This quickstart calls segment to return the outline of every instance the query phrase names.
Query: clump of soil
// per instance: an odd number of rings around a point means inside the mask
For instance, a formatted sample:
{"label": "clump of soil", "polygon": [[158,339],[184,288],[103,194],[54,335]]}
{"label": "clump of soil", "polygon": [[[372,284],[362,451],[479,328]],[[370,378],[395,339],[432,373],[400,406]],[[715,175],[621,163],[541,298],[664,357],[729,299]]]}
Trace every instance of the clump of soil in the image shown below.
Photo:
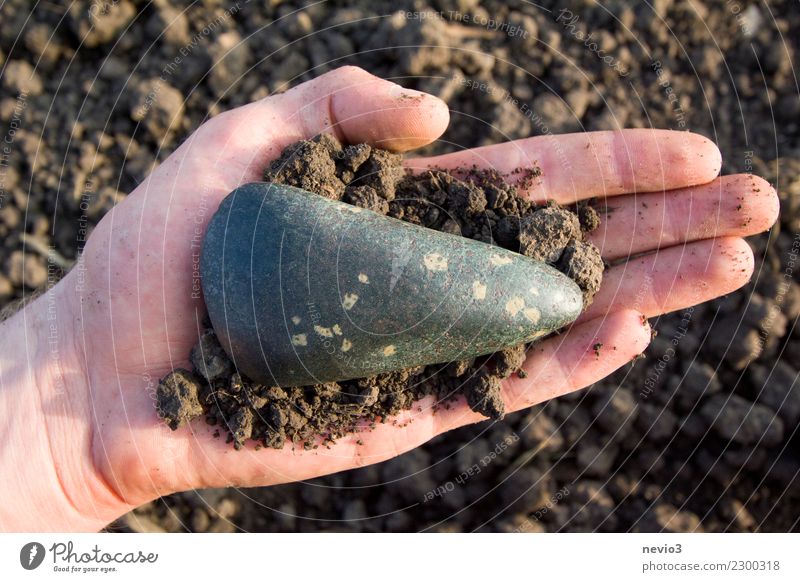
{"label": "clump of soil", "polygon": [[165,419],[170,428],[175,430],[197,416],[204,412],[198,400],[199,385],[196,381],[196,377],[188,371],[182,370],[176,370],[165,378],[160,384],[158,390],[158,414]]}
{"label": "clump of soil", "polygon": [[[600,224],[597,214],[589,205],[572,210],[552,204],[537,205],[521,197],[516,187],[496,172],[472,168],[450,172],[434,168],[414,176],[403,171],[402,156],[361,144],[343,146],[329,134],[291,145],[265,170],[264,181],[287,184],[421,226],[498,245],[548,263],[574,279],[584,293],[584,309],[588,307],[601,282],[604,266],[598,248],[584,240],[584,233]],[[415,401],[432,393],[444,407],[455,397],[463,394],[471,409],[495,420],[503,417],[505,412],[500,390],[502,381],[515,373],[524,376],[525,344],[473,360],[405,369],[361,379],[291,388],[257,385],[236,371],[210,328],[205,331],[190,355],[194,372],[177,369],[162,380],[157,391],[159,413],[173,429],[204,413],[208,424],[219,426],[238,450],[250,438],[267,447],[282,448],[287,441],[308,448],[326,444],[365,425],[374,424],[411,407]],[[538,178],[539,170],[516,170],[517,184]]]}

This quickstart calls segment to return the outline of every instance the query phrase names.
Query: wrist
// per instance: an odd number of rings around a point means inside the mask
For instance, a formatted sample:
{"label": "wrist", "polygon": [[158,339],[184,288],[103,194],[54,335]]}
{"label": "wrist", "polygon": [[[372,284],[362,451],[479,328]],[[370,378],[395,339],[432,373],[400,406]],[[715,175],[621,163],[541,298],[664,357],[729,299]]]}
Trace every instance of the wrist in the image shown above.
{"label": "wrist", "polygon": [[93,440],[95,422],[91,388],[87,372],[87,363],[78,328],[80,304],[75,271],[0,325],[0,417],[5,426],[3,441],[0,445],[0,490],[4,491],[6,502],[0,506],[0,531],[87,531],[98,530],[130,508],[103,481],[97,470]]}

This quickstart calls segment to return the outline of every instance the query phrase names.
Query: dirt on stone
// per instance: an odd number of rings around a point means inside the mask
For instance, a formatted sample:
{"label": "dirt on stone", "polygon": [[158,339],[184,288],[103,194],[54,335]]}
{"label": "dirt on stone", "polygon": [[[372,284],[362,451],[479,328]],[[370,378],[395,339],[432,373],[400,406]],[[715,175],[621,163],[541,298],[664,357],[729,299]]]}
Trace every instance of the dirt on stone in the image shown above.
{"label": "dirt on stone", "polygon": [[[432,168],[414,175],[403,170],[403,156],[363,144],[343,145],[327,133],[291,145],[264,171],[264,181],[290,185],[425,227],[496,244],[551,265],[573,278],[584,294],[584,309],[589,305],[600,284],[604,267],[598,248],[584,240],[583,224],[596,227],[600,222],[592,209],[585,206],[579,211],[585,217],[583,223],[575,211],[552,204],[537,205],[524,198],[516,187],[496,172],[474,168],[449,171]],[[445,366],[440,364],[401,370],[361,379],[301,387],[282,388],[258,385],[235,371],[211,329],[206,329],[189,356],[196,375],[177,369],[162,380],[157,391],[160,413],[172,429],[184,425],[188,410],[204,416],[209,424],[221,427],[235,448],[241,448],[249,438],[267,447],[282,448],[288,442],[308,449],[325,445],[367,423],[387,420],[423,397],[433,395],[441,406],[462,394],[473,411],[497,420],[506,414],[501,394],[501,381],[520,371],[525,359],[526,345],[512,346],[495,354]],[[193,377],[197,380],[187,396],[192,401],[185,406],[174,406],[175,384]]]}

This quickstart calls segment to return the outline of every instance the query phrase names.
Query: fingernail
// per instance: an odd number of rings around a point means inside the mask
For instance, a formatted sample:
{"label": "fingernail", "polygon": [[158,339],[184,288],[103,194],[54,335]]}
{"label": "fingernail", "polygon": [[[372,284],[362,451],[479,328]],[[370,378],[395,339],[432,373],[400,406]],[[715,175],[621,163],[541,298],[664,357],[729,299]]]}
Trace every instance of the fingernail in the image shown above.
{"label": "fingernail", "polygon": [[393,82],[389,90],[390,97],[397,99],[416,99],[418,100],[425,97],[425,93],[411,89],[406,88]]}

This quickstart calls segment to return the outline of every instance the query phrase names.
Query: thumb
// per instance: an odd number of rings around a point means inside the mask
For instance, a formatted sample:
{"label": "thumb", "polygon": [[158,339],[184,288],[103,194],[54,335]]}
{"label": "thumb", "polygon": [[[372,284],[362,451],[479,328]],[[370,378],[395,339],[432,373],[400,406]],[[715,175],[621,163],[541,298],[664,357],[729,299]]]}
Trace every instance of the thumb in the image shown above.
{"label": "thumb", "polygon": [[221,114],[206,122],[187,145],[202,157],[213,161],[215,165],[228,161],[237,169],[236,183],[259,179],[265,166],[280,155],[285,147],[297,141],[311,138],[321,133],[330,133],[344,143],[367,143],[388,150],[403,152],[431,143],[445,131],[449,121],[449,111],[445,103],[432,95],[404,88],[392,82],[378,78],[358,67],[346,66],[332,71],[276,96],[271,96]]}
{"label": "thumb", "polygon": [[297,139],[306,139],[323,132],[333,133],[340,141],[347,143],[366,142],[392,151],[403,152],[431,143],[445,131],[449,121],[449,112],[446,104],[432,95],[404,88],[392,82],[378,78],[357,67],[350,66],[340,68],[299,86],[276,98],[276,108],[294,128]]}

